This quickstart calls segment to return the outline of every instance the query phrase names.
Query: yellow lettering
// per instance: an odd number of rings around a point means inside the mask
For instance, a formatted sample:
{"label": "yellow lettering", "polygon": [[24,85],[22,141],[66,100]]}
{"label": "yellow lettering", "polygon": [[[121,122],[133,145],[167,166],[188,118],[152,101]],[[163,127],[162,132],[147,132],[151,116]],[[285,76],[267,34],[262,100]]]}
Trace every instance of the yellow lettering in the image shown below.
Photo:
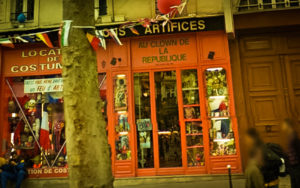
{"label": "yellow lettering", "polygon": [[119,31],[119,35],[121,36],[125,36],[126,34],[126,33],[125,29],[120,28]]}
{"label": "yellow lettering", "polygon": [[205,28],[205,21],[203,20],[198,20],[198,29],[200,30],[204,30]]}
{"label": "yellow lettering", "polygon": [[22,51],[22,55],[21,56],[22,58],[27,57],[29,56],[26,56],[24,51]]}
{"label": "yellow lettering", "polygon": [[191,21],[190,22],[190,30],[192,31],[196,31],[197,29],[197,24],[195,20]]}
{"label": "yellow lettering", "polygon": [[148,34],[148,33],[152,34],[151,28],[150,27],[146,27],[145,32],[144,34]]}
{"label": "yellow lettering", "polygon": [[189,30],[188,23],[187,21],[183,21],[181,24],[181,27],[183,31],[188,31]]}
{"label": "yellow lettering", "polygon": [[56,55],[55,51],[56,50],[53,49],[49,50],[48,55]]}
{"label": "yellow lettering", "polygon": [[59,48],[57,49],[55,50],[57,50],[57,54],[60,55],[61,53],[61,49]]}
{"label": "yellow lettering", "polygon": [[28,56],[36,56],[37,54],[37,52],[33,50],[28,52]]}
{"label": "yellow lettering", "polygon": [[153,33],[160,33],[160,31],[159,24],[153,24]]}
{"label": "yellow lettering", "polygon": [[11,72],[15,72],[13,73],[18,72],[18,66],[12,66],[11,68]]}
{"label": "yellow lettering", "polygon": [[46,54],[47,50],[40,50],[39,55],[42,56],[46,56],[47,54],[47,52]]}

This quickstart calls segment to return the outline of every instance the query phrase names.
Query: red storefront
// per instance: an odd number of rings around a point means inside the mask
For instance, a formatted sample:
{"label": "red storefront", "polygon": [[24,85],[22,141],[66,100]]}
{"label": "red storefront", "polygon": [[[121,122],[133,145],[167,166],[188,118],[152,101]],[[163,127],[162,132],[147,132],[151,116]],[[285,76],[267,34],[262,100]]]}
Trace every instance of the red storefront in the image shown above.
{"label": "red storefront", "polygon": [[[242,172],[240,156],[238,126],[235,114],[230,61],[227,38],[224,31],[207,31],[203,32],[184,33],[138,37],[122,39],[122,47],[113,41],[108,41],[106,51],[102,49],[97,51],[100,91],[101,98],[106,101],[107,126],[110,146],[112,151],[112,166],[115,177],[166,175],[185,174],[210,174],[227,173],[227,165],[231,165],[232,171],[236,174]],[[9,111],[9,102],[13,100],[12,93],[6,82],[9,82],[18,99],[23,99],[25,95],[34,100],[38,109],[47,109],[50,137],[50,148],[45,152],[52,168],[40,168],[30,169],[32,177],[53,176],[67,176],[67,157],[63,142],[62,131],[64,124],[61,108],[63,102],[59,86],[51,88],[49,94],[35,85],[27,95],[25,89],[31,81],[45,82],[45,86],[56,79],[60,79],[61,67],[60,48],[49,49],[42,46],[21,47],[13,49],[2,48],[1,66],[1,102],[0,115],[2,139],[2,152],[6,142],[11,140],[11,127],[17,125],[12,125],[11,120],[12,115]],[[46,95],[46,101],[38,102]],[[60,139],[55,135],[55,131],[59,133]],[[43,117],[39,114],[41,122]],[[55,173],[59,171],[65,173]]]}

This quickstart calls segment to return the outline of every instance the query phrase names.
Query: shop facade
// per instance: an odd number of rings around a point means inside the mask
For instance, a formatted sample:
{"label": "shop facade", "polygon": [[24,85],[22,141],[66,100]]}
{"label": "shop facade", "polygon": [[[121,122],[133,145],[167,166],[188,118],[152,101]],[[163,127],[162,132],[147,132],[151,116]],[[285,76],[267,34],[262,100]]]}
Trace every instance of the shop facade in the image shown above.
{"label": "shop facade", "polygon": [[[122,177],[191,174],[222,174],[227,173],[227,165],[230,165],[233,173],[242,173],[237,120],[235,110],[228,42],[226,34],[223,30],[212,31],[190,32],[135,37],[122,39],[123,45],[119,45],[112,41],[108,41],[106,50],[100,49],[96,52],[98,64],[100,96],[104,102],[103,114],[106,113],[108,137],[111,148],[112,169],[115,177]],[[32,99],[36,102],[35,107],[22,107],[31,125],[39,118],[42,122],[46,111],[48,116],[48,128],[51,139],[47,150],[43,149],[52,168],[34,168],[34,160],[29,171],[31,177],[67,176],[67,154],[64,146],[63,133],[64,122],[62,109],[63,99],[61,95],[62,86],[61,81],[61,65],[60,48],[51,49],[36,45],[12,49],[2,48],[1,67],[2,72],[1,83],[1,111],[0,120],[5,123],[2,127],[2,151],[5,151],[6,142],[12,140],[12,130],[17,128],[11,116],[18,116],[8,109],[14,99],[13,92],[22,106]],[[26,124],[20,132],[20,144],[24,143],[30,145],[26,140],[21,141],[21,136],[25,131]],[[37,152],[31,158],[38,156],[42,159],[41,153]],[[31,110],[35,110],[37,115],[27,114]],[[37,127],[32,132],[37,135]],[[24,100],[25,94],[30,99]],[[24,150],[29,148],[18,148]]]}

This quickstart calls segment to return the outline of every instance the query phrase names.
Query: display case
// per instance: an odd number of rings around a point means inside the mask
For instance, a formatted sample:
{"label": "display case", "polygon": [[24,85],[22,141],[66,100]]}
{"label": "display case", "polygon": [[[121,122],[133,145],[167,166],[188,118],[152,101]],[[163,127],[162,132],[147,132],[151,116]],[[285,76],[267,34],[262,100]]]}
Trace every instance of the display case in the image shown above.
{"label": "display case", "polygon": [[129,142],[130,136],[129,131],[130,133],[130,126],[128,120],[128,96],[127,79],[125,74],[119,74],[114,77],[114,108],[115,114],[114,112],[115,120],[115,142],[116,160],[131,160],[131,151]]}
{"label": "display case", "polygon": [[207,115],[209,122],[209,132],[210,152],[211,156],[235,155],[236,153],[234,134],[233,129],[232,122],[230,114],[229,103],[230,102],[229,98],[228,85],[226,75],[226,70],[223,68],[209,68],[205,70],[206,97],[207,103]]}
{"label": "display case", "polygon": [[10,128],[11,143],[12,149],[7,151],[8,156],[11,152],[15,152],[24,159],[27,163],[28,168],[32,168],[36,169],[54,167],[67,167],[67,159],[65,129],[64,111],[63,106],[62,79],[58,76],[48,76],[46,77],[18,77],[12,78],[7,82],[11,89],[11,96],[8,102],[8,110],[9,116],[8,120]]}
{"label": "display case", "polygon": [[189,69],[187,70],[182,70],[181,73],[182,96],[183,106],[183,114],[185,126],[186,145],[187,161],[188,167],[205,166],[204,153],[203,130],[201,117],[200,110],[200,99],[199,95],[198,76],[197,69]]}

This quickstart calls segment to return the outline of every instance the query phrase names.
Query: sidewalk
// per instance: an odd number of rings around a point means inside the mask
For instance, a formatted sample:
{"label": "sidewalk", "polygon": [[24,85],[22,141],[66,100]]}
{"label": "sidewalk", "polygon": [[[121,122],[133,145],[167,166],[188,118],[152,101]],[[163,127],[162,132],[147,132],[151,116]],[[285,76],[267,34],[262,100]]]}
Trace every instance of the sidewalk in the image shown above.
{"label": "sidewalk", "polygon": [[[126,178],[116,179],[114,183],[115,188],[164,188],[168,187],[173,188],[229,188],[229,183],[227,175],[208,175],[188,176],[184,176],[164,176],[146,177],[142,177]],[[22,186],[22,188],[68,188],[68,178],[57,178],[55,179],[27,179]],[[245,180],[243,175],[232,175],[233,188],[244,188]],[[290,188],[289,182],[289,178],[287,177],[281,179],[280,184],[280,188]]]}

